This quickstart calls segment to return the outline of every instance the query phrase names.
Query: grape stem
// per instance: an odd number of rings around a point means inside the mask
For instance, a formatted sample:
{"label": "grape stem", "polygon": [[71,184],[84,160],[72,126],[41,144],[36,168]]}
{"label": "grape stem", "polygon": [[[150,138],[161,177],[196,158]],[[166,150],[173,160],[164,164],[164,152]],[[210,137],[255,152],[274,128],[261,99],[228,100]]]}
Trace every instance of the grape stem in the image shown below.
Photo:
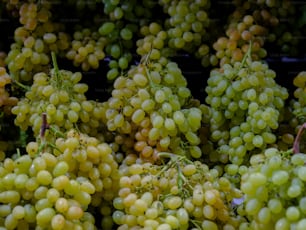
{"label": "grape stem", "polygon": [[247,60],[247,58],[251,58],[252,45],[252,41],[250,40],[248,49],[245,55],[244,56],[242,61],[241,62],[241,66],[242,68],[245,64]]}
{"label": "grape stem", "polygon": [[18,158],[20,158],[21,155],[20,150],[18,147],[16,150],[17,154],[16,152]]}
{"label": "grape stem", "polygon": [[306,123],[303,123],[303,124],[299,129],[294,141],[293,148],[293,154],[300,153],[300,143],[301,139],[306,127]]}
{"label": "grape stem", "polygon": [[19,137],[20,141],[20,146],[22,147],[26,147],[27,143],[27,138],[28,136],[26,132],[22,130],[21,129],[19,133],[20,139]]}
{"label": "grape stem", "polygon": [[16,80],[17,79],[12,78],[12,82],[18,86],[19,87],[26,91],[29,91],[30,90],[30,86],[25,85]]}
{"label": "grape stem", "polygon": [[[182,172],[181,168],[179,164],[180,161],[191,162],[184,156],[182,156],[167,152],[159,152],[158,155],[158,157],[163,157],[170,158],[170,162],[168,162],[167,167],[164,168],[160,171],[162,172],[166,170],[171,167],[176,166],[178,174],[177,177],[177,185],[180,190],[183,194],[185,192],[189,193],[189,191],[183,186],[187,186],[190,190],[193,190],[193,188],[188,182],[188,181]],[[190,194],[186,195],[189,196],[189,195]]]}
{"label": "grape stem", "polygon": [[55,52],[53,51],[52,50],[51,55],[52,61],[54,72],[56,84],[58,88],[60,88],[62,84],[61,83],[61,77],[60,75],[58,66]]}
{"label": "grape stem", "polygon": [[146,66],[149,61],[150,56],[152,52],[153,47],[152,43],[149,51],[148,54],[147,53],[144,57],[144,60],[140,62],[143,62]]}
{"label": "grape stem", "polygon": [[195,220],[191,219],[190,218],[190,222],[198,229],[202,229],[200,225],[200,221]]}
{"label": "grape stem", "polygon": [[64,138],[65,136],[65,134],[60,131],[52,126],[49,126],[50,132],[51,130],[54,134],[54,135]]}
{"label": "grape stem", "polygon": [[149,79],[149,83],[152,88],[155,88],[160,87],[160,86],[154,83],[151,78],[148,68],[145,66],[145,70],[148,78]]}

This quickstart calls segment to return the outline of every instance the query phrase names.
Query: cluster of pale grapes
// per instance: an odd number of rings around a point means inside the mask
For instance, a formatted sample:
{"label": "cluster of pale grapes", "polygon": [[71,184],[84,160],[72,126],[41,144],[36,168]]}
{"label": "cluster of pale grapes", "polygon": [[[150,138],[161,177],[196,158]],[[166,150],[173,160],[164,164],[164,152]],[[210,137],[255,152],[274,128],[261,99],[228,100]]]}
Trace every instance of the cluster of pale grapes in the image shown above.
{"label": "cluster of pale grapes", "polygon": [[237,198],[241,197],[241,193],[231,185],[230,181],[220,175],[220,172],[216,169],[210,169],[207,165],[197,161],[190,161],[185,157],[163,152],[158,154],[159,160],[165,160],[166,164],[138,163],[136,158],[125,161],[119,166],[120,178],[118,195],[114,198],[113,203],[115,210],[112,215],[114,221],[118,226],[117,230],[134,229],[155,229],[159,230],[182,229],[236,229],[243,220],[235,217],[229,204],[233,198]]}
{"label": "cluster of pale grapes", "polygon": [[305,228],[306,213],[305,206],[306,198],[304,193],[306,169],[305,165],[306,157],[305,153],[296,153],[292,155],[292,151],[281,152],[276,148],[266,148],[262,154],[252,156],[250,161],[251,165],[247,171],[242,175],[241,182],[241,190],[244,194],[244,203],[237,208],[238,215],[247,217],[249,222],[241,225],[239,230],[252,229],[293,229],[300,230]]}
{"label": "cluster of pale grapes", "polygon": [[[130,137],[134,143],[132,146],[141,157],[148,160],[153,160],[155,151],[169,151],[181,155],[188,155],[189,157],[200,158],[202,153],[199,147],[200,141],[198,134],[202,120],[202,110],[191,104],[191,93],[187,86],[187,82],[177,64],[166,59],[160,59],[160,61],[139,64],[128,71],[127,76],[120,76],[114,82],[114,88],[111,93],[113,95],[108,99],[106,107],[105,122],[108,130],[120,135],[126,135]],[[130,149],[131,142],[123,142],[121,147]]]}
{"label": "cluster of pale grapes", "polygon": [[190,0],[177,1],[159,0],[159,3],[163,8],[164,13],[168,16],[164,23],[165,32],[166,30],[168,37],[167,35],[166,47],[175,50],[182,50],[194,55],[198,58],[202,58],[209,53],[209,46],[207,45],[210,38],[209,34],[207,30],[210,25],[210,20],[208,12],[211,4],[209,0],[190,1]]}
{"label": "cluster of pale grapes", "polygon": [[24,3],[20,6],[19,15],[21,26],[17,27],[14,32],[14,43],[11,44],[10,49],[5,59],[5,63],[7,66],[10,73],[11,77],[18,81],[25,82],[31,82],[35,73],[43,71],[46,72],[49,70],[49,65],[51,60],[49,54],[51,51],[58,53],[58,55],[62,56],[65,50],[69,48],[70,39],[69,35],[65,32],[65,26],[60,23],[55,23],[51,21],[50,3],[46,1],[42,1],[39,3]]}
{"label": "cluster of pale grapes", "polygon": [[153,1],[144,0],[136,2],[136,0],[128,1],[121,1],[115,0],[113,1],[103,0],[103,6],[104,14],[108,16],[98,29],[99,34],[107,39],[107,43],[105,47],[105,53],[111,60],[109,63],[109,69],[106,74],[106,78],[112,81],[122,74],[121,73],[129,68],[133,60],[133,52],[131,52],[135,46],[135,37],[139,36],[139,27],[150,21],[153,15],[154,7],[158,4]]}
{"label": "cluster of pale grapes", "polygon": [[153,15],[152,9],[158,4],[153,1],[145,0],[138,1],[136,0],[127,1],[113,0],[102,0],[103,4],[103,10],[106,15],[108,15],[109,19],[112,21],[124,20],[128,22],[132,22],[138,21],[144,19],[151,18]]}
{"label": "cluster of pale grapes", "polygon": [[15,116],[15,125],[19,127],[23,130],[26,130],[31,127],[35,136],[39,135],[42,125],[45,125],[41,114],[46,113],[46,123],[55,127],[60,131],[64,132],[78,125],[78,127],[82,132],[95,136],[99,130],[101,118],[104,112],[104,108],[103,103],[97,102],[93,100],[87,100],[85,94],[88,89],[88,84],[80,82],[82,76],[81,72],[73,72],[66,70],[58,70],[57,64],[51,71],[49,75],[44,72],[36,73],[33,77],[33,83],[25,94],[25,97],[20,99],[17,105],[12,108],[12,112]]}
{"label": "cluster of pale grapes", "polygon": [[262,60],[267,54],[266,50],[263,48],[264,42],[264,38],[267,34],[267,29],[257,23],[252,15],[246,15],[241,19],[236,21],[232,19],[230,23],[227,27],[225,36],[220,36],[217,40],[213,45],[213,49],[217,52],[209,57],[211,65],[216,66],[222,66],[225,64],[233,64],[237,62],[242,62],[243,58],[248,51],[250,47],[250,42],[252,42],[251,56],[253,60]]}
{"label": "cluster of pale grapes", "polygon": [[113,80],[121,74],[121,71],[126,71],[130,65],[132,58],[132,54],[129,50],[134,46],[133,41],[133,35],[138,29],[137,24],[130,23],[125,25],[119,21],[105,21],[98,29],[99,35],[106,39],[105,46],[105,53],[111,60],[109,63],[110,70],[107,72],[106,76],[108,80]]}
{"label": "cluster of pale grapes", "polygon": [[140,30],[141,36],[143,36],[143,38],[138,39],[136,42],[137,50],[136,48],[136,53],[139,55],[143,56],[149,53],[150,53],[149,59],[152,60],[157,60],[161,58],[162,57],[169,57],[173,56],[174,52],[174,50],[169,48],[167,45],[168,40],[168,36],[167,32],[163,29],[160,23],[156,22],[152,22],[148,25],[143,25]]}
{"label": "cluster of pale grapes", "polygon": [[252,150],[257,151],[265,149],[268,145],[276,143],[277,138],[273,132],[278,128],[280,114],[289,95],[287,89],[279,85],[275,80],[275,72],[268,67],[268,65],[260,61],[252,61],[247,58],[242,62],[237,61],[234,65],[228,64],[224,64],[222,68],[212,70],[207,82],[206,93],[207,91],[206,103],[211,106],[210,137],[212,142],[216,143],[216,149],[212,153],[210,157],[212,161],[217,161],[221,160],[227,163],[227,155],[230,162],[239,165],[248,161],[248,154],[251,155]]}
{"label": "cluster of pale grapes", "polygon": [[150,59],[157,60],[161,57],[167,57],[167,58],[175,56],[180,50],[196,56],[198,59],[208,55],[209,51],[209,47],[206,43],[208,42],[209,34],[206,29],[210,24],[207,11],[211,4],[207,1],[196,1],[196,2],[185,0],[183,1],[159,1],[159,5],[161,5],[165,14],[169,16],[165,21],[154,21],[149,24],[142,25],[140,28],[140,33],[141,37],[136,42],[137,47],[136,52],[142,56],[151,51]]}
{"label": "cluster of pale grapes", "polygon": [[[57,138],[53,144],[56,148],[51,148],[44,146],[37,142],[29,142],[26,147],[27,154],[21,156],[16,154],[11,158],[7,158],[2,161],[0,168],[1,175],[0,198],[0,225],[6,229],[10,230],[15,229],[21,229],[48,228],[56,230],[67,229],[95,229],[102,223],[97,223],[94,215],[90,212],[91,208],[103,207],[102,202],[111,201],[116,194],[118,175],[118,165],[112,155],[112,148],[106,143],[101,141],[96,138],[80,133],[75,130],[69,130],[65,136]],[[101,208],[101,213],[103,217],[109,220],[111,213]],[[104,224],[103,229],[111,229],[112,224],[110,221],[102,221]]]}
{"label": "cluster of pale grapes", "polygon": [[299,3],[286,0],[278,1],[263,0],[257,1],[246,1],[236,0],[232,2],[235,6],[235,10],[229,17],[229,21],[236,20],[243,17],[245,15],[249,14],[253,16],[255,22],[260,25],[265,27],[269,31],[265,39],[265,46],[269,51],[269,55],[273,57],[286,56],[297,56],[304,55],[305,50],[301,44],[305,41],[301,32],[305,26],[305,17],[303,13],[305,9],[304,5]]}
{"label": "cluster of pale grapes", "polygon": [[66,56],[67,59],[73,61],[73,65],[77,67],[81,66],[82,71],[87,71],[91,69],[98,69],[100,64],[98,63],[105,58],[104,48],[107,43],[107,39],[99,35],[98,31],[92,31],[89,29],[85,28],[78,31],[73,32],[73,38],[70,49],[67,51]]}

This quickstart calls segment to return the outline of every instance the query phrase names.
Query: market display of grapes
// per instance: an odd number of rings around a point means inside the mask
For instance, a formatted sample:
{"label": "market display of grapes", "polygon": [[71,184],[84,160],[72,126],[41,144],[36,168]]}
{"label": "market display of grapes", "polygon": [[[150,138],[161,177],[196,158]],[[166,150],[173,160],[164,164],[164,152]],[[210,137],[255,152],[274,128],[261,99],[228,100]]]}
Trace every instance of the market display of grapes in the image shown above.
{"label": "market display of grapes", "polygon": [[306,4],[302,1],[276,0],[223,1],[201,0],[131,0],[72,0],[64,1],[42,0],[0,0],[1,30],[0,51],[0,230],[113,230],[197,230],[304,230],[306,225],[306,150],[305,146],[306,112]]}

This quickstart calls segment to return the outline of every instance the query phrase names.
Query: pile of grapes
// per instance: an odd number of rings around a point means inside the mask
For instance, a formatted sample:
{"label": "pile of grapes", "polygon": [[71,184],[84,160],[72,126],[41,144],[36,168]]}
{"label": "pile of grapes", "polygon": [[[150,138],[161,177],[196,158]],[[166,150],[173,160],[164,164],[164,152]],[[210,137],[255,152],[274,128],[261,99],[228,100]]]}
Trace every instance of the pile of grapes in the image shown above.
{"label": "pile of grapes", "polygon": [[[301,1],[277,0],[232,0],[224,1],[202,0],[72,0],[64,1],[42,0],[0,0],[1,33],[0,46],[0,230],[83,230],[193,230],[197,229],[210,230],[304,230],[306,225],[306,150],[305,146],[306,112],[306,69],[302,69],[306,62],[306,5]],[[300,64],[284,72],[285,60]]]}

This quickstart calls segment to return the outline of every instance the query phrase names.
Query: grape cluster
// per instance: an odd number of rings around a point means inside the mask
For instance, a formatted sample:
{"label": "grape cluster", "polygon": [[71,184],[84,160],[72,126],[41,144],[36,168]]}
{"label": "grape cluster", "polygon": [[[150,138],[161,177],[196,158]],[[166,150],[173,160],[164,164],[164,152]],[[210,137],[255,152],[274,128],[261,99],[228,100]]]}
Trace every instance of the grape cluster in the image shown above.
{"label": "grape cluster", "polygon": [[[218,147],[213,153],[211,157],[215,160],[221,160],[227,162],[226,156],[228,156],[230,162],[240,165],[247,159],[247,153],[253,150],[260,150],[265,149],[267,145],[275,143],[276,137],[272,130],[278,129],[280,112],[283,108],[288,95],[287,89],[281,86],[275,82],[275,72],[269,68],[267,64],[259,61],[253,61],[247,58],[242,63],[237,61],[234,65],[224,64],[222,68],[216,69],[211,71],[206,90],[207,94],[206,101],[211,107],[210,135],[211,139]],[[218,159],[216,152],[223,156]]]}
{"label": "grape cluster", "polygon": [[222,66],[225,64],[233,64],[236,62],[242,62],[243,58],[248,51],[249,50],[250,42],[252,42],[252,46],[251,55],[253,60],[262,60],[267,54],[265,49],[263,48],[264,44],[264,38],[267,34],[267,29],[263,26],[257,23],[252,15],[246,15],[241,19],[236,21],[231,19],[231,23],[228,26],[226,32],[226,36],[220,36],[217,40],[213,45],[213,47],[216,53],[209,56],[210,62],[213,66],[217,65]]}
{"label": "grape cluster", "polygon": [[[114,222],[119,225],[117,229],[123,230],[132,228],[155,229],[218,229],[223,227],[227,229],[236,229],[239,225],[239,220],[232,216],[231,209],[228,204],[234,197],[239,198],[241,195],[238,190],[232,187],[230,182],[225,178],[221,177],[217,169],[211,169],[206,165],[198,161],[189,161],[186,157],[164,152],[159,154],[160,159],[166,157],[167,163],[160,165],[148,163],[139,163],[132,160],[124,161],[120,166],[119,170],[121,174],[118,194],[113,201],[113,205],[116,209],[113,213]],[[171,158],[167,162],[167,157]]]}
{"label": "grape cluster", "polygon": [[148,25],[143,25],[140,30],[141,34],[143,38],[138,39],[136,43],[137,47],[136,51],[138,55],[139,55],[143,56],[150,52],[150,57],[149,55],[150,60],[157,60],[161,58],[162,57],[169,57],[173,56],[174,50],[169,48],[167,45],[168,39],[168,35],[166,31],[165,31],[160,23],[156,22],[152,22]]}
{"label": "grape cluster", "polygon": [[297,153],[292,155],[292,151],[281,152],[276,148],[267,148],[262,154],[256,155],[251,159],[252,165],[242,177],[241,182],[241,190],[244,194],[244,203],[236,210],[240,215],[247,216],[249,222],[242,225],[240,229],[269,229],[295,229],[299,230],[305,228],[305,206],[306,198],[303,192],[305,184],[305,162],[306,158],[304,153]]}
{"label": "grape cluster", "polygon": [[12,112],[15,116],[15,124],[23,130],[27,130],[28,127],[31,127],[35,136],[39,135],[43,121],[42,114],[46,112],[46,122],[50,125],[55,125],[57,129],[64,132],[65,130],[73,128],[75,125],[79,125],[81,131],[89,134],[96,135],[99,129],[102,115],[104,111],[103,107],[103,103],[96,102],[92,100],[87,100],[85,94],[88,89],[88,85],[80,82],[82,76],[81,72],[73,72],[66,70],[59,70],[56,63],[49,75],[44,72],[36,73],[33,77],[33,83],[30,88],[25,94],[25,97],[20,100],[17,105],[12,108]]}
{"label": "grape cluster", "polygon": [[134,53],[130,51],[135,47],[135,38],[138,34],[140,26],[147,23],[153,15],[152,13],[157,3],[146,0],[138,1],[134,0],[130,1],[116,1],[103,0],[103,12],[109,17],[104,20],[98,29],[99,34],[107,39],[107,44],[105,47],[105,54],[110,58],[109,69],[106,75],[107,79],[112,81],[122,74],[123,71],[127,71],[133,60]]}
{"label": "grape cluster", "polygon": [[287,0],[277,1],[262,1],[244,2],[239,0],[232,3],[235,5],[235,9],[229,18],[230,21],[240,19],[245,15],[249,14],[253,17],[255,22],[260,25],[265,27],[269,31],[264,38],[265,48],[269,49],[269,56],[275,57],[284,56],[304,56],[305,50],[301,44],[302,44],[305,39],[301,32],[305,29],[305,17],[303,13],[305,9],[305,5],[298,2],[292,2]]}
{"label": "grape cluster", "polygon": [[146,0],[142,0],[137,2],[136,0],[127,1],[127,0],[123,1],[115,0],[102,0],[103,4],[104,2],[103,9],[104,13],[110,17],[108,18],[112,21],[124,20],[130,22],[134,22],[139,20],[140,18],[144,20],[147,19],[151,18],[153,15],[152,9],[156,6],[157,3],[150,1]]}
{"label": "grape cluster", "polygon": [[165,29],[167,32],[168,38],[167,45],[170,49],[187,51],[189,53],[195,55],[198,59],[208,54],[209,50],[209,46],[207,44],[210,37],[207,30],[210,25],[210,20],[208,12],[210,8],[210,1],[205,0],[195,1],[183,0],[185,1],[168,1],[160,0],[159,3],[163,8],[164,11],[168,16],[164,23]]}
{"label": "grape cluster", "polygon": [[115,193],[117,184],[118,176],[117,164],[112,156],[112,149],[108,144],[100,141],[96,138],[80,133],[75,130],[69,130],[65,136],[57,138],[52,147],[43,146],[38,142],[29,142],[26,147],[27,154],[21,156],[17,154],[11,158],[4,159],[0,167],[1,174],[0,199],[1,204],[0,206],[1,214],[0,219],[1,225],[7,229],[27,229],[52,227],[50,229],[71,229],[75,228],[86,229],[96,229],[97,224],[93,215],[90,211],[93,207],[98,207],[102,201],[111,200]]}
{"label": "grape cluster", "polygon": [[73,35],[73,40],[72,40],[70,49],[66,52],[66,58],[73,61],[73,65],[77,67],[80,65],[83,71],[87,71],[91,69],[95,69],[99,68],[99,62],[105,58],[104,47],[106,46],[107,40],[105,37],[101,37],[98,32],[95,31],[93,32],[89,29],[86,28],[79,31],[75,31]]}
{"label": "grape cluster", "polygon": [[108,80],[112,81],[120,75],[122,71],[127,71],[128,67],[129,67],[132,60],[132,54],[129,50],[134,46],[133,41],[133,35],[138,29],[138,25],[134,23],[124,24],[120,21],[105,21],[98,29],[99,35],[106,39],[105,46],[105,53],[110,60],[109,65],[109,69],[107,72],[106,76]]}
{"label": "grape cluster", "polygon": [[19,17],[21,25],[14,30],[14,43],[11,44],[10,50],[5,59],[5,63],[7,66],[11,76],[13,78],[17,81],[26,82],[31,82],[34,74],[42,71],[46,72],[49,70],[49,66],[51,59],[49,55],[50,52],[56,52],[59,56],[63,56],[64,52],[69,46],[70,38],[68,34],[61,31],[65,31],[65,27],[63,24],[50,21],[51,16],[50,3],[46,1],[42,1],[39,3],[23,3],[19,10]]}
{"label": "grape cluster", "polygon": [[170,151],[179,154],[187,155],[197,158],[201,157],[201,149],[197,146],[201,143],[197,133],[201,126],[202,116],[202,111],[194,105],[189,106],[191,93],[187,87],[187,82],[177,64],[163,59],[163,62],[142,63],[130,69],[126,76],[121,76],[116,79],[114,83],[114,88],[111,93],[113,95],[108,99],[105,120],[108,130],[116,133],[120,135],[127,135],[132,138],[134,150],[139,153],[141,157],[150,160],[154,155],[154,151]]}

